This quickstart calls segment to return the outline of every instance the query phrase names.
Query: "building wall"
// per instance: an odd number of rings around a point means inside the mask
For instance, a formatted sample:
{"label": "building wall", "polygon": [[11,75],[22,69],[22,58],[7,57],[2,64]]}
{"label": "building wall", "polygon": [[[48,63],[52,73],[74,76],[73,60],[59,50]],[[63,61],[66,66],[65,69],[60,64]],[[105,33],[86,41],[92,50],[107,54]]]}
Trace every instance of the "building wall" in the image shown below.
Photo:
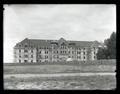
{"label": "building wall", "polygon": [[31,63],[40,62],[52,62],[65,61],[69,58],[71,58],[73,60],[82,61],[91,60],[95,60],[97,59],[96,56],[98,49],[97,47],[83,47],[85,48],[81,47],[83,48],[77,47],[76,49],[73,45],[73,47],[61,46],[61,45],[58,47],[54,45],[52,45],[52,46],[46,49],[43,49],[46,47],[40,48],[30,48],[26,47],[20,48],[15,48],[14,51],[14,62],[20,62],[22,63],[27,62]]}
{"label": "building wall", "polygon": [[91,60],[96,60],[97,58],[96,53],[97,55],[98,49],[99,48],[93,47],[91,51]]}
{"label": "building wall", "polygon": [[36,49],[34,48],[35,49],[25,48],[20,49],[22,48],[16,48],[18,49],[14,49],[14,54],[15,60],[13,61],[18,62],[22,62],[20,63],[25,62],[32,62],[30,63],[35,62],[36,62]]}

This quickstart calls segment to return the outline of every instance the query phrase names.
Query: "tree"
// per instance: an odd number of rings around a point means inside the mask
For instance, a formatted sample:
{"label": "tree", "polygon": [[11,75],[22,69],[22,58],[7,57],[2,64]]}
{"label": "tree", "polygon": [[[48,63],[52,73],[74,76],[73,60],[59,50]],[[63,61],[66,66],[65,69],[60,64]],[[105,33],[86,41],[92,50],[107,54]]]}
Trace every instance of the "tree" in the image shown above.
{"label": "tree", "polygon": [[100,59],[116,59],[116,34],[117,33],[113,32],[110,37],[110,38],[104,40],[104,44],[106,45],[106,49],[104,46],[103,48],[99,48],[97,55],[97,58]]}
{"label": "tree", "polygon": [[106,53],[107,52],[105,48],[99,48],[97,55],[97,59],[99,60],[100,59],[106,59],[107,58]]}
{"label": "tree", "polygon": [[105,45],[107,46],[107,50],[109,58],[112,59],[116,59],[116,34],[117,33],[113,32],[110,37],[110,38],[106,40]]}

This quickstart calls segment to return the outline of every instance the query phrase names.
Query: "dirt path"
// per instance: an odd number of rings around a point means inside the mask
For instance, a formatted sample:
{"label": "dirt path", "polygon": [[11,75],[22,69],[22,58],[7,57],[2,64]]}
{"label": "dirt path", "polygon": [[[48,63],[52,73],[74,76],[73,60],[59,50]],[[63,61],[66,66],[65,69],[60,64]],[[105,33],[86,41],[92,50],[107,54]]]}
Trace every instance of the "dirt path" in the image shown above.
{"label": "dirt path", "polygon": [[8,78],[12,76],[16,77],[17,79],[17,77],[20,78],[35,77],[60,77],[73,76],[97,76],[95,75],[105,76],[110,75],[114,76],[117,74],[115,73],[59,73],[57,74],[4,74],[4,78]]}

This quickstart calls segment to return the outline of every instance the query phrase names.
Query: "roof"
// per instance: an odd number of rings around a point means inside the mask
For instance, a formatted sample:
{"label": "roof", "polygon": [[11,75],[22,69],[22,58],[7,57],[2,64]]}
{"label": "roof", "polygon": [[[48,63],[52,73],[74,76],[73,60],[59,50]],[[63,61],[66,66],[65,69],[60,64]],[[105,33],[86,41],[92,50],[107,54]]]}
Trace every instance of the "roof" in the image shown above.
{"label": "roof", "polygon": [[58,40],[50,40],[36,39],[31,39],[25,38],[24,40],[20,42],[15,45],[15,48],[18,47],[16,48],[20,47],[18,48],[23,47],[26,45],[28,46],[26,47],[34,47],[32,48],[36,47],[34,48],[39,47],[51,47],[52,44],[55,44],[59,46],[60,44],[64,42],[64,43],[70,47],[86,47],[97,46],[100,44],[98,42],[94,41],[72,41],[68,40],[68,41],[62,38],[61,38]]}

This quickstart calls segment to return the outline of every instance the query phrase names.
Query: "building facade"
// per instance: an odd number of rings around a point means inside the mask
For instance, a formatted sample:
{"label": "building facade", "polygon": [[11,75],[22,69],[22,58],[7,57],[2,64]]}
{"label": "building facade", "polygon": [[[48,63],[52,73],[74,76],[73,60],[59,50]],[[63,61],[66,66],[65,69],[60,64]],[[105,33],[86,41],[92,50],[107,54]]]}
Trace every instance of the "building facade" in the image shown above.
{"label": "building facade", "polygon": [[74,60],[78,61],[95,60],[97,59],[96,55],[98,50],[98,48],[100,45],[101,44],[96,41],[68,41],[62,38],[61,38],[58,40],[45,40],[29,39],[27,38],[22,41],[16,44],[14,48],[14,62],[21,63],[25,63],[25,62],[29,63],[44,62],[52,62],[69,61],[74,61]]}

